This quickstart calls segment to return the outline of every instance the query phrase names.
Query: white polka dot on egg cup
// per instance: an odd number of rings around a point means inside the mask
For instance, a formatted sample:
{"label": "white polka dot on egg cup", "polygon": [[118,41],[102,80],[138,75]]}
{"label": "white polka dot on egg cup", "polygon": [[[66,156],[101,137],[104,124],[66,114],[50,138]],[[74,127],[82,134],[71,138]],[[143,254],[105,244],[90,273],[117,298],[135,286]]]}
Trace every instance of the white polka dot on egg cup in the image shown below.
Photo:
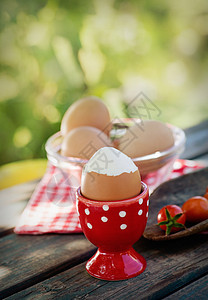
{"label": "white polka dot on egg cup", "polygon": [[146,267],[146,260],[131,247],[143,234],[146,224],[148,216],[149,194],[148,187],[142,181],[142,192],[135,197],[124,200],[116,201],[101,201],[91,200],[82,196],[80,187],[78,188],[77,193],[78,202],[77,207],[81,226],[84,233],[88,240],[99,248],[98,249],[94,256],[86,263],[86,269],[89,274],[97,278],[105,280],[121,280],[130,278],[138,275],[144,271]]}

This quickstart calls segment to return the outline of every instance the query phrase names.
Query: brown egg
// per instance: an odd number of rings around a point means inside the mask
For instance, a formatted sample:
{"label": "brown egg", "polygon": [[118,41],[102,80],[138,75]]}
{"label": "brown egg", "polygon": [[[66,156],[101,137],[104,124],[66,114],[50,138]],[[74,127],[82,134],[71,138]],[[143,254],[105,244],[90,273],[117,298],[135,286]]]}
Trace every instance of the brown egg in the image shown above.
{"label": "brown egg", "polygon": [[104,147],[97,151],[84,167],[82,174],[81,187],[81,191],[84,197],[94,200],[103,201],[113,201],[127,199],[135,196],[141,193],[141,181],[140,174],[137,167],[130,158],[118,150],[112,147]]}
{"label": "brown egg", "polygon": [[64,138],[61,147],[61,153],[63,156],[74,157],[85,159],[89,159],[97,150],[105,146],[111,146],[111,141],[109,137],[104,133],[98,129],[93,127],[87,126],[83,126],[81,127],[75,128],[69,132],[68,133]]}
{"label": "brown egg", "polygon": [[111,128],[111,121],[109,112],[105,104],[98,98],[93,96],[90,96],[79,100],[73,103],[68,109],[64,115],[61,125],[61,131],[62,135],[66,135],[68,132],[74,128],[82,126],[90,126],[95,127],[103,131],[108,135]]}
{"label": "brown egg", "polygon": [[174,138],[171,129],[165,124],[159,121],[148,120],[144,120],[143,122],[136,124],[132,126],[127,129],[125,135],[120,139],[119,146],[119,150],[123,151],[124,153],[132,158],[143,156],[154,153],[157,151],[162,151],[166,150],[174,145]]}

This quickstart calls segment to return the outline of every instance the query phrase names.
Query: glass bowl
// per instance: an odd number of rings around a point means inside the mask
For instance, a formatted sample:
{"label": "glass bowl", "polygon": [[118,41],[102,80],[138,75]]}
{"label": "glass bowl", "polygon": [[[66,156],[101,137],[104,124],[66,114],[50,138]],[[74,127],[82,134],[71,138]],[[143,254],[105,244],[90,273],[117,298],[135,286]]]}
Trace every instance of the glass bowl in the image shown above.
{"label": "glass bowl", "polygon": [[[172,131],[174,138],[174,145],[170,148],[162,152],[158,151],[154,153],[147,155],[139,157],[133,158],[134,163],[138,166],[142,179],[149,187],[151,193],[155,188],[168,179],[171,172],[173,168],[174,163],[183,151],[185,146],[185,140],[186,142],[185,134],[183,130],[177,127],[170,124],[166,124]],[[66,178],[70,179],[70,183],[75,190],[80,184],[81,182],[81,175],[83,166],[87,163],[88,159],[83,159],[72,157],[66,157],[60,154],[61,145],[63,138],[60,132],[57,132],[48,139],[46,143],[45,148],[47,153],[47,157],[49,161],[53,166],[58,167]],[[139,119],[115,119],[112,123],[112,128],[110,135],[112,139],[116,142],[125,132],[127,128],[140,121]]]}

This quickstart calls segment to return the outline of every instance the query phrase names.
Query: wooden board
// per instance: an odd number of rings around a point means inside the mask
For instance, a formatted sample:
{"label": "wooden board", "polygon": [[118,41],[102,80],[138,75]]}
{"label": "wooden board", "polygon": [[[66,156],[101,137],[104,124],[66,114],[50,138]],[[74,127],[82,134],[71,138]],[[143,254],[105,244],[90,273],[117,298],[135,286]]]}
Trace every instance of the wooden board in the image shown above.
{"label": "wooden board", "polygon": [[181,157],[185,159],[194,159],[204,154],[208,153],[208,120],[206,120],[195,126],[185,129],[186,138],[187,138],[185,151],[184,152]]}
{"label": "wooden board", "polygon": [[188,236],[197,234],[203,232],[208,232],[208,219],[194,225],[190,225],[189,227],[184,228],[184,229],[174,233],[172,233],[168,235],[165,234],[165,231],[161,230],[161,228],[156,224],[151,225],[146,227],[143,236],[146,238],[150,240],[159,241],[163,241],[168,240],[177,239],[181,238],[182,239]]}
{"label": "wooden board", "polygon": [[[153,224],[157,224],[157,215],[159,211],[163,206],[171,204],[175,204],[181,207],[186,200],[193,196],[202,195],[206,192],[206,188],[208,185],[208,167],[174,179],[164,183],[157,188],[151,195],[150,200],[150,204],[149,217],[146,229],[144,233],[144,236],[151,239],[159,240],[175,238],[184,238],[184,234],[191,234],[191,230],[189,229],[173,234],[165,238],[165,233],[159,227],[155,226],[155,237],[151,234],[151,229]],[[203,230],[207,230],[207,221],[200,223],[205,225]],[[193,231],[198,228],[200,224],[193,226]]]}
{"label": "wooden board", "polygon": [[0,298],[5,297],[43,280],[84,261],[90,257],[95,251],[95,247],[85,238],[83,234],[79,234],[61,235],[51,234],[39,236],[28,236],[30,235],[19,236],[11,233],[10,235],[6,236],[1,239],[0,250]]}
{"label": "wooden board", "polygon": [[175,299],[179,300],[181,299],[185,300],[185,299],[189,300],[193,300],[200,299],[200,300],[208,298],[208,275],[207,275],[203,277],[189,285],[185,287],[171,295],[165,298],[167,300],[172,300],[170,299],[177,300]]}
{"label": "wooden board", "polygon": [[162,184],[151,194],[150,199],[150,205],[149,216],[147,225],[149,225],[157,223],[157,214],[162,207],[169,204],[175,204],[181,206],[187,200],[191,197],[198,195],[202,195],[206,192],[206,188],[208,185],[208,167],[201,169],[196,171],[171,180],[166,182]]}
{"label": "wooden board", "polygon": [[207,167],[208,165],[208,153],[206,154],[205,154],[201,156],[198,158],[194,159],[194,161],[196,161],[200,163],[201,164],[203,165],[201,166]]}
{"label": "wooden board", "polygon": [[[25,297],[27,295],[32,298],[37,299],[40,295],[46,299],[56,299],[56,297],[67,297],[67,299],[77,299],[81,298],[92,299],[145,299],[149,297],[156,299],[160,299],[172,293],[207,274],[208,268],[208,235],[199,234],[194,236],[186,237],[183,241],[179,240],[175,240],[162,242],[155,242],[142,238],[134,246],[136,250],[146,258],[147,262],[147,269],[139,276],[126,281],[112,282],[103,281],[90,277],[85,270],[85,263],[75,267],[29,288],[15,295],[12,299]],[[178,178],[160,186],[150,197],[150,217],[149,222],[153,222],[157,210],[167,202],[179,204],[184,201],[184,197],[189,197],[195,194],[202,194],[207,184],[208,167],[193,174],[183,175],[182,181]]]}
{"label": "wooden board", "polygon": [[84,263],[44,281],[18,293],[9,299],[21,299],[28,296],[31,299],[36,299],[40,296],[45,299],[56,299],[60,297],[65,297],[68,299],[119,299],[146,299],[150,297],[153,299],[160,299],[182,287],[206,274],[207,270],[208,254],[207,243],[208,239],[207,236],[199,236],[189,239],[188,237],[184,244],[177,241],[164,243],[157,243],[148,241],[143,238],[135,245],[135,249],[147,259],[147,267],[145,271],[137,277],[124,281],[111,282],[99,280],[92,277],[86,272]]}
{"label": "wooden board", "polygon": [[3,236],[7,234],[12,232],[12,228],[16,225],[22,212],[27,204],[27,203],[31,196],[36,186],[39,181],[35,180],[33,181],[22,184],[17,185],[3,190],[0,190],[0,236]]}
{"label": "wooden board", "polygon": [[[100,281],[88,275],[85,269],[85,261],[95,252],[95,247],[88,242],[82,234],[68,235],[58,235],[52,234],[40,236],[18,236],[11,234],[1,239],[0,252],[0,290],[0,298],[12,295],[10,299],[21,299],[25,297],[29,299],[45,298],[50,299],[58,299],[62,296],[68,299],[82,298],[93,299],[130,299],[161,298],[167,296],[181,288],[187,289],[193,281],[199,279],[198,284],[208,270],[207,262],[208,258],[207,236],[203,235],[186,238],[182,244],[179,240],[160,243],[149,241],[142,238],[135,245],[135,249],[147,259],[147,268],[143,274],[127,281],[117,282]],[[0,210],[0,228],[2,216],[6,216],[7,223],[3,229],[3,234],[11,233],[16,221],[31,195],[37,182],[25,183],[0,192],[0,204],[5,210]],[[187,130],[187,146],[182,158],[207,157],[208,150],[207,143],[208,120]],[[166,187],[161,191],[156,191],[150,201],[150,209],[161,203],[158,197],[165,203],[169,198],[163,193],[168,193],[170,188]],[[177,182],[178,193],[172,189],[171,201],[180,199],[180,192],[185,189]],[[192,184],[192,179],[186,182],[192,185],[185,188],[187,193],[195,193],[195,188]],[[198,190],[202,191],[203,183],[198,184]],[[193,180],[197,182],[197,175]]]}

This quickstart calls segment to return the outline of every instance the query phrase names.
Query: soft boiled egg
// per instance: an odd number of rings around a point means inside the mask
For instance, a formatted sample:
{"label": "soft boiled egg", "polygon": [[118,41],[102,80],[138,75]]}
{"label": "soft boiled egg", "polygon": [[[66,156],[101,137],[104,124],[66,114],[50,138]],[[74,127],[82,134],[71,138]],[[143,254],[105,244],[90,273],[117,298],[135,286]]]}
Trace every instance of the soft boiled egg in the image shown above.
{"label": "soft boiled egg", "polygon": [[119,145],[118,149],[120,150],[130,157],[133,158],[139,157],[154,153],[158,151],[162,151],[166,150],[174,145],[174,138],[171,129],[165,124],[159,121],[151,120],[144,120],[128,128],[123,136],[119,139]]}
{"label": "soft boiled egg", "polygon": [[82,126],[73,129],[66,134],[61,145],[61,154],[64,156],[71,157],[75,157],[84,159],[88,159],[99,149],[106,146],[111,146],[112,144],[110,138],[103,132],[96,128],[88,126]]}
{"label": "soft boiled egg", "polygon": [[68,109],[64,115],[61,124],[61,132],[63,136],[67,134],[70,130],[82,126],[88,126],[95,127],[103,131],[108,135],[111,129],[111,122],[110,115],[108,109],[104,103],[98,98],[94,96],[90,96],[79,100],[73,103]]}
{"label": "soft boiled egg", "polygon": [[81,187],[81,192],[84,197],[94,200],[101,201],[111,201],[122,200],[130,198],[138,195],[141,191],[141,180],[139,171],[137,167],[131,159],[127,156],[118,150],[112,147],[105,147],[98,150],[91,158],[84,167],[82,172]]}

